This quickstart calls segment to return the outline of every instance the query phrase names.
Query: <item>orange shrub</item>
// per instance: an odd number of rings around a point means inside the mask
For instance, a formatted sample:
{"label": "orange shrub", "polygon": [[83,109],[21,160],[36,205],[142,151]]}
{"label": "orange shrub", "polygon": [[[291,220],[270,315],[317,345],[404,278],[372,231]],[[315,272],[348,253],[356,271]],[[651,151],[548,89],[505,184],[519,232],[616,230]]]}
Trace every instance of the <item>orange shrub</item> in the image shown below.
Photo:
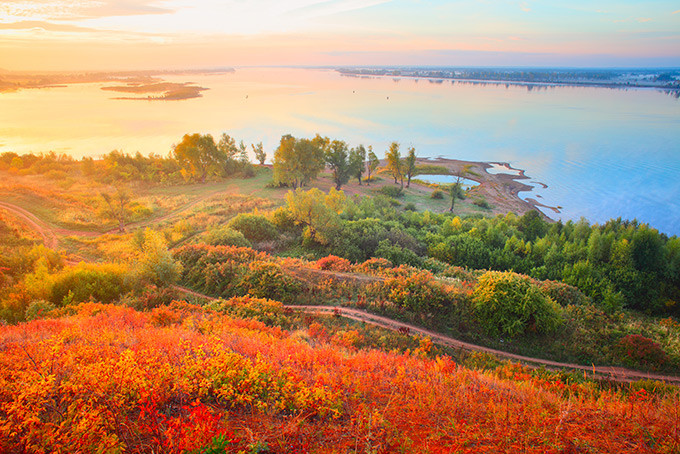
{"label": "orange shrub", "polygon": [[316,263],[316,268],[322,270],[326,270],[342,272],[349,272],[352,270],[352,266],[350,262],[346,259],[334,255],[330,255],[320,259]]}

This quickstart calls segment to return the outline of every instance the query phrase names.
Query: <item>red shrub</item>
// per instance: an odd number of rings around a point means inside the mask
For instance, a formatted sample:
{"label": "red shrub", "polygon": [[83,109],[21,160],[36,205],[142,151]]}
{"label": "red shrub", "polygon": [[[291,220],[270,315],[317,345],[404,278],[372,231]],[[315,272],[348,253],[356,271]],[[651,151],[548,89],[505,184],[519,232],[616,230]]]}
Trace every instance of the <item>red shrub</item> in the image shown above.
{"label": "red shrub", "polygon": [[635,334],[624,336],[616,345],[624,362],[631,366],[640,365],[655,366],[664,364],[667,359],[666,355],[661,346],[652,340],[641,335]]}

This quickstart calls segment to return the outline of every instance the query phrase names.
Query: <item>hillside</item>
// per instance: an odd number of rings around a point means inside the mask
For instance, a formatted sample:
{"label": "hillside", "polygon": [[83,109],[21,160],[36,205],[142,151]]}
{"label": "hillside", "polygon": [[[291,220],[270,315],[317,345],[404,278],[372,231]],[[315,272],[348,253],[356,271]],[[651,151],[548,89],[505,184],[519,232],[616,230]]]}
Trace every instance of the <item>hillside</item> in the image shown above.
{"label": "hillside", "polygon": [[[219,305],[214,310],[175,303],[144,313],[117,306],[86,304],[72,307],[62,317],[3,329],[0,384],[3,418],[0,427],[0,448],[30,452],[151,452],[325,452],[518,452],[674,452],[678,449],[677,420],[678,396],[655,393],[603,391],[588,384],[568,384],[556,377],[538,378],[515,366],[506,366],[493,373],[477,372],[461,366],[445,356],[429,356],[431,345],[424,338],[416,349],[402,353],[354,347],[359,334],[351,329],[328,338],[318,323],[307,328],[286,330],[222,314]],[[228,305],[281,315],[280,304],[254,299],[225,301]],[[22,383],[19,394],[10,384]]]}
{"label": "hillside", "polygon": [[[680,365],[680,241],[634,221],[613,220],[601,226],[581,222],[552,223],[515,197],[521,181],[482,174],[488,163],[416,161],[421,173],[466,172],[482,182],[468,192],[414,182],[407,188],[394,183],[384,160],[370,181],[347,181],[336,191],[338,174],[326,169],[296,191],[277,180],[277,171],[230,158],[217,172],[191,167],[174,157],[132,156],[114,152],[97,161],[53,155],[0,155],[0,350],[0,448],[9,451],[60,452],[76,444],[87,452],[216,452],[518,452],[676,452],[680,446],[677,431]],[[220,146],[239,151],[228,136]],[[508,211],[526,209],[520,217]]]}

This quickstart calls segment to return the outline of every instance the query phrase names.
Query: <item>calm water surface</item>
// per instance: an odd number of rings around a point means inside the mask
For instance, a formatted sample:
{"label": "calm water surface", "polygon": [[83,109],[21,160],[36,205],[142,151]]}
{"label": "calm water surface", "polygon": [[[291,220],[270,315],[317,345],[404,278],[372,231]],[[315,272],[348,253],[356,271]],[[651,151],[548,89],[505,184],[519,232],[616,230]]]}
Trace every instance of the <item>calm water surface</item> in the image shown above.
{"label": "calm water surface", "polygon": [[404,147],[415,146],[419,156],[440,156],[470,160],[509,162],[513,167],[524,169],[533,181],[548,184],[547,190],[537,183],[533,192],[522,194],[550,205],[563,207],[560,214],[545,212],[555,219],[577,219],[583,216],[593,222],[603,222],[612,217],[637,218],[669,234],[680,234],[680,101],[660,91],[570,87],[527,87],[407,79],[343,77],[332,71],[268,68],[242,68],[231,74],[220,75],[169,77],[170,81],[191,81],[211,89],[198,99],[161,102],[114,100],[118,93],[102,91],[100,83],[0,94],[0,151],[39,152],[52,150],[80,156],[97,156],[115,149],[166,154],[185,132],[226,133],[250,143],[263,141],[270,157],[282,134],[309,136],[318,133],[357,144],[372,145],[381,158],[390,142],[396,140]]}

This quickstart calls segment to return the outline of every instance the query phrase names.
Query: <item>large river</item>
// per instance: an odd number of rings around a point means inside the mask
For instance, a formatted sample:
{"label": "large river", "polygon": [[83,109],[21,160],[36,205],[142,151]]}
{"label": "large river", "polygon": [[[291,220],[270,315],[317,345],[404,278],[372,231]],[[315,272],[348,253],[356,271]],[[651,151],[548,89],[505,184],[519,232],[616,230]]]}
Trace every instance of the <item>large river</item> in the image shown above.
{"label": "large river", "polygon": [[543,182],[530,193],[521,193],[548,205],[561,207],[561,214],[545,211],[552,219],[586,219],[599,223],[618,217],[643,221],[668,234],[680,234],[680,100],[654,89],[619,89],[568,87],[535,87],[406,79],[345,77],[333,71],[271,68],[238,68],[234,74],[170,77],[170,81],[191,81],[210,89],[200,98],[178,101],[140,101],[112,99],[120,94],[101,90],[102,84],[84,84],[0,94],[0,152],[58,151],[76,156],[97,156],[115,149],[131,152],[166,154],[188,132],[212,133],[217,138],[223,131],[248,143],[263,141],[270,157],[282,134],[310,137],[316,133],[345,140],[352,145],[372,145],[381,158],[391,140],[416,148],[419,156],[444,157],[482,161],[503,161],[526,171],[532,182]]}

